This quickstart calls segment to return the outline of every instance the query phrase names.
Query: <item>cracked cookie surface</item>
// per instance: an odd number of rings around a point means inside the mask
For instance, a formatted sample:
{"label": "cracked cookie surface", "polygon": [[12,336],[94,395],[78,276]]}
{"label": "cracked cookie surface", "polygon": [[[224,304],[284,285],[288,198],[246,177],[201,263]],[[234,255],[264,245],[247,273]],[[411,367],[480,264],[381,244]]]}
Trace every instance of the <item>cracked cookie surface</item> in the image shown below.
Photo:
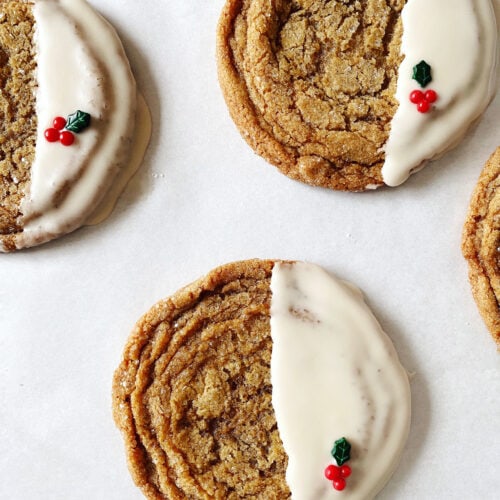
{"label": "cracked cookie surface", "polygon": [[326,1],[322,0],[227,0],[219,22],[217,43],[219,81],[231,115],[244,138],[255,151],[289,177],[309,184],[340,190],[360,191],[382,185],[381,169],[384,162],[383,147],[388,138],[391,120],[397,108],[395,96],[402,34],[401,14],[405,0]]}
{"label": "cracked cookie surface", "polygon": [[[113,182],[126,170],[135,134],[137,99],[136,85],[124,49],[115,31],[86,0],[11,0],[0,2],[0,104],[0,252],[10,252],[42,244],[79,228],[94,214],[109,193],[111,202]],[[86,124],[81,126],[69,121],[78,114],[87,116]]]}
{"label": "cracked cookie surface", "polygon": [[116,424],[124,434],[130,470],[136,483],[148,498],[159,499],[213,498],[222,499],[257,498],[288,498],[290,494],[285,479],[287,460],[279,435],[271,399],[270,367],[271,345],[269,314],[271,292],[269,285],[274,262],[253,260],[225,265],[155,305],[137,324],[127,344],[123,360],[115,375],[113,387],[113,407]]}
{"label": "cracked cookie surface", "polygon": [[34,34],[34,19],[29,5],[18,0],[1,3],[0,30],[0,197],[0,235],[8,240],[10,235],[21,230],[20,223],[21,212],[20,205],[30,178],[30,166],[34,158],[36,138],[37,119],[35,110],[36,64],[34,60],[33,40]]}
{"label": "cracked cookie surface", "polygon": [[474,297],[481,314],[490,332],[500,349],[500,187],[500,146],[487,162],[480,176],[471,201],[463,233],[462,251],[469,264],[469,277]]}

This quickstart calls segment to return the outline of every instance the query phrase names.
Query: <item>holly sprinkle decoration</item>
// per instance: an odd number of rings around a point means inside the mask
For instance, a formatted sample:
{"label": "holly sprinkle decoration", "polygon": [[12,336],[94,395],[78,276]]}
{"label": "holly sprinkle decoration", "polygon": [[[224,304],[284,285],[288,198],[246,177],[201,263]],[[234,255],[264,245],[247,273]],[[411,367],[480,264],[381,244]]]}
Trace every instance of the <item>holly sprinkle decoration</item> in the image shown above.
{"label": "holly sprinkle decoration", "polygon": [[55,142],[59,140],[59,131],[55,128],[49,128],[45,130],[44,135],[47,141],[50,142]]}
{"label": "holly sprinkle decoration", "polygon": [[[411,92],[409,98],[412,103],[416,105],[418,111],[422,113],[426,113],[431,109],[431,105],[439,98],[437,94],[434,90],[430,89],[424,92],[420,90],[415,90]],[[423,89],[432,81],[431,70],[431,66],[423,60],[413,67],[413,79],[417,81]]]}
{"label": "holly sprinkle decoration", "polygon": [[90,125],[90,114],[79,110],[66,118],[59,116],[53,119],[53,126],[45,130],[44,135],[48,142],[55,142],[60,141],[63,146],[71,146],[74,142],[75,138],[73,133],[79,133]]}
{"label": "holly sprinkle decoration", "polygon": [[351,475],[351,469],[349,465],[344,465],[350,458],[350,453],[351,445],[344,437],[335,442],[331,453],[333,457],[337,462],[337,466],[331,464],[326,467],[324,472],[325,478],[331,481],[334,489],[341,491],[346,487],[346,483],[345,479]]}
{"label": "holly sprinkle decoration", "polygon": [[59,138],[60,142],[65,146],[69,146],[73,144],[75,138],[74,137],[73,133],[67,130],[60,132]]}
{"label": "holly sprinkle decoration", "polygon": [[344,436],[340,439],[334,442],[334,446],[331,452],[332,455],[335,459],[338,465],[341,466],[350,459],[350,452],[351,446],[349,442],[348,442]]}
{"label": "holly sprinkle decoration", "polygon": [[68,116],[67,124],[65,126],[66,129],[75,133],[79,133],[90,125],[90,114],[79,110],[78,109],[75,113]]}
{"label": "holly sprinkle decoration", "polygon": [[351,475],[351,469],[348,465],[344,465],[340,467],[331,464],[326,467],[324,474],[327,480],[331,480],[333,486],[335,490],[341,491],[345,488],[346,484],[345,479]]}
{"label": "holly sprinkle decoration", "polygon": [[60,117],[56,117],[53,121],[53,125],[54,129],[58,130],[58,131],[62,130],[66,126],[66,122],[67,122],[65,118],[58,116]]}
{"label": "holly sprinkle decoration", "polygon": [[437,94],[434,90],[430,89],[424,92],[419,90],[415,90],[410,93],[410,101],[416,105],[418,111],[422,113],[426,113],[431,109],[431,104],[435,102],[438,98]]}
{"label": "holly sprinkle decoration", "polygon": [[423,60],[413,67],[413,79],[419,83],[422,88],[424,88],[432,81],[431,70],[431,66]]}

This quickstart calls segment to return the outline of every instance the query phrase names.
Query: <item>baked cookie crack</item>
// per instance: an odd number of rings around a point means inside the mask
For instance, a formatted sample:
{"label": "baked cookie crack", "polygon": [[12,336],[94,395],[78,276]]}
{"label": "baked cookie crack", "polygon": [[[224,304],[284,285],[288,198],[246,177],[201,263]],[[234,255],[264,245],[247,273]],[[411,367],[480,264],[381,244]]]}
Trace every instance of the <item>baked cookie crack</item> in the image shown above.
{"label": "baked cookie crack", "polygon": [[382,184],[381,169],[384,160],[383,147],[388,137],[391,119],[397,108],[395,93],[398,67],[401,61],[400,46],[402,29],[400,15],[405,1],[368,0],[356,2],[326,1],[322,0],[269,2],[262,0],[227,0],[218,30],[219,78],[231,115],[245,138],[254,149],[290,177],[311,184],[337,189],[360,190]]}

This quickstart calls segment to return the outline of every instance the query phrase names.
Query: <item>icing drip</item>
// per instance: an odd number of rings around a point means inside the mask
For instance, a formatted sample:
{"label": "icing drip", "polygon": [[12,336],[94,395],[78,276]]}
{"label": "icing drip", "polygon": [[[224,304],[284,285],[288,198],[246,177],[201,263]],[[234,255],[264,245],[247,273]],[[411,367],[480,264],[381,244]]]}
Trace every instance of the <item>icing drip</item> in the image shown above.
{"label": "icing drip", "polygon": [[103,221],[111,214],[121,194],[130,180],[140,167],[151,136],[152,126],[151,114],[146,102],[140,93],[138,95],[136,121],[136,129],[127,163],[121,170],[104,198],[91,216],[85,221],[85,225],[95,225],[99,224]]}
{"label": "icing drip", "polygon": [[[134,129],[136,106],[135,82],[121,44],[113,28],[84,0],[39,0],[34,2],[33,11],[36,22],[35,40],[36,44],[38,89],[36,97],[38,121],[37,146],[31,172],[31,184],[22,204],[24,231],[16,237],[18,247],[29,246],[43,242],[80,226],[103,197],[117,173],[121,170],[126,161]],[[92,115],[91,127],[77,135],[74,146],[65,147],[58,143],[49,143],[43,138],[44,131],[56,115],[67,116],[79,109],[84,110]]]}
{"label": "icing drip", "polygon": [[[29,196],[25,197],[22,209],[26,228],[29,221],[43,212],[50,211],[54,205],[54,194],[64,189],[66,184],[80,175],[85,165],[78,158],[86,159],[95,152],[99,138],[98,130],[102,127],[109,92],[95,76],[100,73],[96,57],[87,47],[74,22],[68,16],[58,1],[50,0],[35,3],[33,10],[36,22],[36,44],[38,48],[37,69],[38,91],[36,97],[36,104],[38,120],[37,142],[35,158],[31,171],[31,183]],[[76,148],[65,148],[56,143],[47,142],[44,138],[44,132],[56,115],[67,116],[78,109],[85,109],[92,117],[92,127],[78,136]],[[58,223],[52,217],[48,222]],[[62,69],[60,61],[64,61]]]}
{"label": "icing drip", "polygon": [[[386,155],[382,173],[384,181],[388,186],[396,186],[404,182],[414,170],[418,169],[426,161],[456,145],[472,122],[485,110],[493,94],[496,58],[497,32],[494,12],[490,0],[408,0],[402,12],[403,27],[402,52],[405,57],[400,67],[396,95],[399,105],[391,124],[391,131],[385,149]],[[423,59],[432,67],[432,88],[440,95],[432,110],[424,115],[415,111],[415,107],[409,100],[409,94],[420,86],[412,78],[412,67]]]}
{"label": "icing drip", "polygon": [[[410,394],[407,376],[390,341],[364,302],[358,289],[335,279],[318,266],[298,262],[293,264],[277,263],[272,272],[271,331],[273,346],[271,365],[272,399],[281,438],[289,459],[286,477],[294,500],[319,500],[339,497],[361,499],[374,496],[383,486],[394,470],[407,437],[410,415]],[[334,441],[344,435],[352,445],[350,465],[353,472],[343,493],[333,490],[331,482],[324,478],[323,471],[333,460],[330,454]]]}

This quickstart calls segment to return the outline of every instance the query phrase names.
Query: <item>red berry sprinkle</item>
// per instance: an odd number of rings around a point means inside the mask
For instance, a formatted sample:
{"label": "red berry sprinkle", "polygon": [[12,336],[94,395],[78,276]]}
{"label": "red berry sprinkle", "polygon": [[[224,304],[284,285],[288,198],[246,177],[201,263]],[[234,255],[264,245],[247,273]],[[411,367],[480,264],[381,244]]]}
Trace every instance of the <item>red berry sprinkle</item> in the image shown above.
{"label": "red berry sprinkle", "polygon": [[325,477],[329,480],[332,480],[341,477],[341,469],[338,467],[332,464],[327,466],[324,472]]}
{"label": "red berry sprinkle", "polygon": [[424,99],[417,104],[417,110],[422,113],[426,113],[428,112],[430,108],[430,102]]}
{"label": "red berry sprinkle", "polygon": [[50,142],[55,142],[59,140],[59,131],[54,128],[49,128],[45,130],[44,135],[47,141]]}
{"label": "red berry sprinkle", "polygon": [[346,480],[340,477],[333,480],[333,486],[335,490],[341,491],[345,488],[346,484]]}
{"label": "red berry sprinkle", "polygon": [[73,144],[75,138],[72,132],[68,131],[61,131],[59,135],[59,139],[61,143],[65,146],[69,146]]}
{"label": "red berry sprinkle", "polygon": [[438,98],[438,94],[434,90],[430,89],[424,93],[419,90],[415,90],[411,92],[409,98],[412,103],[416,104],[417,110],[422,113],[427,113],[431,108],[431,104],[435,102]]}
{"label": "red berry sprinkle", "polygon": [[340,469],[341,476],[344,478],[346,478],[350,476],[352,471],[349,465],[343,465]]}
{"label": "red berry sprinkle", "polygon": [[419,90],[415,90],[411,92],[410,97],[410,101],[415,104],[417,104],[423,100],[424,100],[425,97],[423,92]]}
{"label": "red berry sprinkle", "polygon": [[437,99],[437,93],[433,90],[427,90],[425,93],[425,100],[426,100],[430,103],[434,103]]}
{"label": "red berry sprinkle", "polygon": [[53,127],[57,130],[63,130],[66,125],[67,122],[65,118],[60,116],[57,116],[53,121]]}

